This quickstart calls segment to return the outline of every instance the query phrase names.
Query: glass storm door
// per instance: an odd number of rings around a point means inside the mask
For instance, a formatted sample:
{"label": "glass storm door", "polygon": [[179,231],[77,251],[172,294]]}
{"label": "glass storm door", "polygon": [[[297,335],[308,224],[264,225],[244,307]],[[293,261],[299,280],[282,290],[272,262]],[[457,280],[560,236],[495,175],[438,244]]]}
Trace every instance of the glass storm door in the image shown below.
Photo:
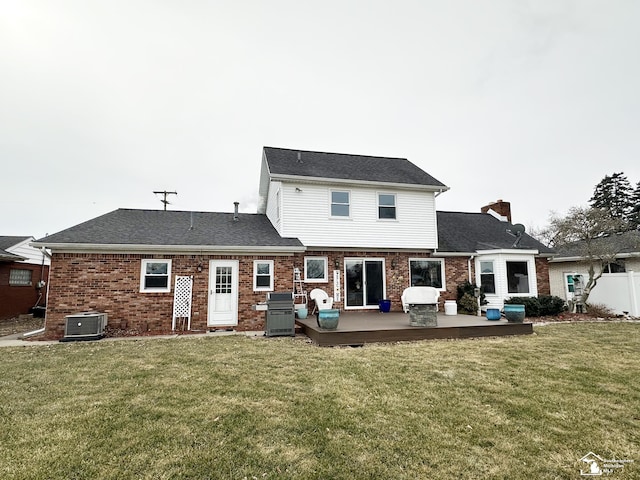
{"label": "glass storm door", "polygon": [[230,326],[237,325],[238,321],[238,262],[226,260],[224,261],[211,261],[210,266],[209,291],[208,326]]}
{"label": "glass storm door", "polygon": [[345,308],[378,308],[379,301],[385,297],[384,260],[345,259]]}

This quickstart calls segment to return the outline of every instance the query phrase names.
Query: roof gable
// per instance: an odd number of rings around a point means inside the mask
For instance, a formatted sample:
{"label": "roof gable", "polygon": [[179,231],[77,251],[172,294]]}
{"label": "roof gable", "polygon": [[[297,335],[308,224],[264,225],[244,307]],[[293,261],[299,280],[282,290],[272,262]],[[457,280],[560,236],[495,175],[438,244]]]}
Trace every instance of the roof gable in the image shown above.
{"label": "roof gable", "polygon": [[263,147],[264,155],[270,176],[286,176],[310,178],[328,180],[344,180],[379,183],[404,184],[413,186],[430,187],[446,191],[448,187],[408,160],[403,158],[382,157],[310,151],[268,147]]}
{"label": "roof gable", "polygon": [[541,253],[553,254],[553,250],[549,248],[526,233],[522,234],[520,241],[516,243],[517,237],[508,231],[513,230],[513,224],[499,220],[487,213],[447,212],[437,211],[439,252],[459,252],[469,253],[481,250],[507,249],[520,250],[537,250]]}

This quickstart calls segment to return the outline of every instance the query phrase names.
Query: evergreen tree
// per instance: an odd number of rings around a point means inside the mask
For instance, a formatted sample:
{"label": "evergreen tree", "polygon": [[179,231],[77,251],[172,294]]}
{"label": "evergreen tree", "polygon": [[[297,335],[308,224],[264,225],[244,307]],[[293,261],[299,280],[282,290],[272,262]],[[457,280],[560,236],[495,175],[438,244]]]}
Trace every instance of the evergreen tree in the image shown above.
{"label": "evergreen tree", "polygon": [[632,204],[628,219],[629,225],[630,230],[636,230],[640,229],[640,182],[638,182],[635,187],[634,191],[631,195],[631,204]]}
{"label": "evergreen tree", "polygon": [[590,204],[592,208],[605,210],[612,218],[623,221],[625,224],[629,222],[629,218],[633,207],[632,198],[633,191],[628,179],[622,171],[609,176],[605,176],[596,186],[593,195],[590,200]]}

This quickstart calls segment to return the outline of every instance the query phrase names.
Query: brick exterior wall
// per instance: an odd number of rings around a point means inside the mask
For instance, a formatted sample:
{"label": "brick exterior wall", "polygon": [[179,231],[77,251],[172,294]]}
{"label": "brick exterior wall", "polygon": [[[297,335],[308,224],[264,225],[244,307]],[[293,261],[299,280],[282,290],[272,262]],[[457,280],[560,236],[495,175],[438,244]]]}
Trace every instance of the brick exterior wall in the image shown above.
{"label": "brick exterior wall", "polygon": [[[0,265],[0,319],[4,319],[16,317],[21,314],[28,314],[38,301],[40,293],[42,293],[38,306],[45,306],[45,289],[41,290],[35,287],[42,278],[46,283],[47,279],[49,266],[45,265],[44,266],[17,262],[2,262]],[[30,270],[32,274],[31,286],[15,286],[9,284],[10,273],[11,269]]]}
{"label": "brick exterior wall", "polygon": [[[109,325],[139,331],[165,332],[171,329],[173,306],[173,282],[176,275],[190,275],[194,276],[191,326],[193,330],[207,331],[209,279],[209,260],[237,260],[239,266],[238,325],[233,327],[239,331],[259,331],[265,328],[265,312],[252,310],[252,306],[266,300],[266,292],[253,290],[253,260],[274,260],[274,291],[292,291],[294,266],[304,272],[304,256],[326,256],[328,260],[328,283],[306,283],[307,292],[314,288],[322,288],[332,297],[334,290],[333,272],[337,260],[343,283],[345,252],[315,251],[286,256],[149,255],[145,254],[88,254],[54,253],[50,269],[45,338],[58,339],[64,336],[65,316],[85,311],[96,311],[108,313]],[[386,290],[394,311],[402,311],[401,294],[410,285],[408,258],[424,258],[430,256],[422,252],[382,253],[378,252],[347,252],[346,257],[385,259]],[[166,293],[140,293],[141,259],[172,259],[171,291]],[[445,257],[446,291],[440,295],[440,311],[446,299],[457,299],[457,285],[469,279],[468,257]],[[536,259],[539,293],[549,292],[548,265],[545,259]],[[334,308],[343,309],[344,298],[334,304]],[[475,278],[471,261],[471,279]],[[198,273],[198,265],[202,265],[202,271]],[[309,311],[313,306],[309,299]]]}
{"label": "brick exterior wall", "polygon": [[549,268],[549,262],[547,258],[541,258],[539,257],[535,259],[536,272],[537,278],[538,295],[550,295],[551,293],[550,285]]}

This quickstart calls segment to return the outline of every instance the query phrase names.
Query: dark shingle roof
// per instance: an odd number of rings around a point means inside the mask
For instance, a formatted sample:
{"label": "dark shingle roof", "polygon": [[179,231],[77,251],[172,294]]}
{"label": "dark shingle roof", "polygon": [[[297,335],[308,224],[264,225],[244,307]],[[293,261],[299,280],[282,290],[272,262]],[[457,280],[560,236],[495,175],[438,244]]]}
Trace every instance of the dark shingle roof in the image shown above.
{"label": "dark shingle roof", "polygon": [[620,233],[608,235],[593,239],[589,246],[583,241],[579,241],[557,247],[558,255],[554,258],[557,260],[588,256],[590,251],[593,256],[603,255],[620,254],[631,254],[640,252],[640,231],[628,231]]}
{"label": "dark shingle roof", "polygon": [[513,224],[501,221],[489,214],[483,213],[448,212],[438,211],[437,215],[439,244],[438,251],[443,252],[474,252],[478,250],[503,249],[510,249],[514,248],[528,250],[534,249],[542,253],[552,254],[554,251],[527,234],[523,234],[518,244],[515,248],[516,237],[507,231],[513,228]]}
{"label": "dark shingle roof", "polygon": [[281,237],[265,215],[253,214],[238,214],[238,220],[234,221],[234,213],[229,213],[147,210],[119,209],[36,241],[47,246],[58,244],[121,245],[235,247],[302,247],[301,243],[298,239]]}
{"label": "dark shingle roof", "polygon": [[[335,179],[343,179],[364,181],[439,187],[447,189],[445,185],[406,159],[320,152],[268,147],[264,147],[264,153],[268,164],[269,172],[273,175],[283,175]],[[297,160],[300,153],[300,161]]]}
{"label": "dark shingle roof", "polygon": [[0,260],[7,261],[15,261],[24,260],[24,258],[18,255],[16,255],[6,250],[26,240],[32,239],[34,237],[26,236],[0,236]]}
{"label": "dark shingle roof", "polygon": [[29,236],[0,236],[0,249],[5,250],[14,246],[24,241],[33,238]]}

